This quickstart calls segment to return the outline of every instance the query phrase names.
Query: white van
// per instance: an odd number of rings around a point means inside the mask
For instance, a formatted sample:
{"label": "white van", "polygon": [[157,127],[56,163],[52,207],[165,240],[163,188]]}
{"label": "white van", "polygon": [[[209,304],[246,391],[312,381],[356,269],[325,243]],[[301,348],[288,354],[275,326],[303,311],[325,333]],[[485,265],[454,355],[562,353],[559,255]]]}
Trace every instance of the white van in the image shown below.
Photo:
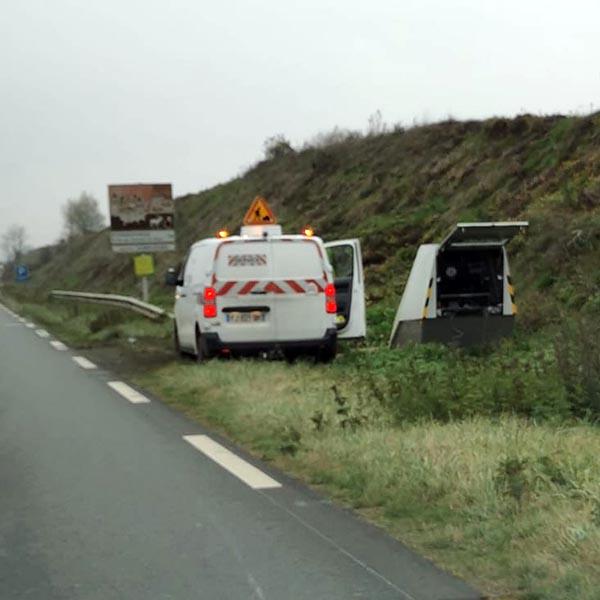
{"label": "white van", "polygon": [[[335,357],[338,338],[362,338],[366,331],[364,284],[359,240],[345,240],[324,244],[320,238],[301,235],[282,235],[279,226],[261,227],[257,236],[254,228],[243,228],[241,236],[203,239],[192,245],[177,277],[175,301],[175,344],[178,352],[195,354],[199,361],[221,354],[251,354],[278,349],[290,360],[301,354],[310,354],[320,361],[327,362]],[[250,229],[254,235],[243,234]]]}

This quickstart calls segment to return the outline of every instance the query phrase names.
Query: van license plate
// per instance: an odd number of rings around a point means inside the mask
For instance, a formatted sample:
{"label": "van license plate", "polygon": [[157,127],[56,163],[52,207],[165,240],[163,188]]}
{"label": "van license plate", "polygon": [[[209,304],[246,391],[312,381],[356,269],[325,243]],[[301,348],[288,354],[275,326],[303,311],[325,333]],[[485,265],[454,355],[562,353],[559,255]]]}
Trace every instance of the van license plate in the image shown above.
{"label": "van license plate", "polygon": [[226,313],[226,321],[229,323],[257,323],[265,321],[265,313],[261,311],[253,311],[251,312],[230,312]]}

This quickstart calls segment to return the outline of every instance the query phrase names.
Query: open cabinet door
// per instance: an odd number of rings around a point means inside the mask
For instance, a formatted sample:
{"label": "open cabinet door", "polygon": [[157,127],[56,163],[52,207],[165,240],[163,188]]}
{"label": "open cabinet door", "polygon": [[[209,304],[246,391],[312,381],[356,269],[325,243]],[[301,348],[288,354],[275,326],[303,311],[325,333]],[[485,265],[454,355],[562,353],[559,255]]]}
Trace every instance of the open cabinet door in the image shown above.
{"label": "open cabinet door", "polygon": [[332,265],[334,277],[334,283],[336,290],[338,339],[355,339],[364,338],[366,334],[366,322],[364,284],[361,249],[359,239],[333,241],[325,244],[330,264]]}
{"label": "open cabinet door", "polygon": [[504,246],[514,237],[521,232],[527,229],[529,223],[525,221],[520,221],[516,222],[490,222],[458,223],[451,233],[443,241],[440,246],[441,253],[448,248],[452,248],[478,246]]}

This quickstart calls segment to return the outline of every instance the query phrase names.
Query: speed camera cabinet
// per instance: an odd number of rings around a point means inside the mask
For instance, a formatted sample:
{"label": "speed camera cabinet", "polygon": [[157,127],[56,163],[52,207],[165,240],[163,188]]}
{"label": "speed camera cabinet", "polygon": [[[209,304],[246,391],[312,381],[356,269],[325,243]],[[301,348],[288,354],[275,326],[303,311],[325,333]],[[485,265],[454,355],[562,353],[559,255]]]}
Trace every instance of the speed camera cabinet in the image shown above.
{"label": "speed camera cabinet", "polygon": [[511,280],[506,245],[516,235],[528,227],[528,222],[497,222],[493,223],[458,223],[451,233],[439,244],[426,244],[419,247],[395,318],[389,343],[391,347],[400,347],[412,342],[420,343],[439,342],[459,346],[469,346],[490,342],[511,334],[517,309],[514,299],[514,289]]}

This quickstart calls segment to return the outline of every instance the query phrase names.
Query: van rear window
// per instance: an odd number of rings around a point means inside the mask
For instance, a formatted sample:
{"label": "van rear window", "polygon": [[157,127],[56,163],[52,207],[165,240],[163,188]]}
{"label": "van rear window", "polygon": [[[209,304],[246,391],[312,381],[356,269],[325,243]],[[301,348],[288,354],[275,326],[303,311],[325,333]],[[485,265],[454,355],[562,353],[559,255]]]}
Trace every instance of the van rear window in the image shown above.
{"label": "van rear window", "polygon": [[267,278],[274,279],[315,278],[322,277],[323,269],[318,248],[315,243],[302,241],[285,241],[275,240],[267,242],[235,242],[224,245],[219,252],[216,267],[217,278],[221,280],[237,281]]}
{"label": "van rear window", "polygon": [[301,241],[285,242],[284,241],[272,243],[272,277],[275,279],[289,279],[320,278],[323,274],[323,267],[318,248],[314,242]]}
{"label": "van rear window", "polygon": [[248,243],[240,242],[226,243],[220,249],[216,265],[216,275],[221,280],[228,280],[237,281],[249,279],[257,279],[269,277],[270,261],[270,254],[269,243],[260,241]]}

